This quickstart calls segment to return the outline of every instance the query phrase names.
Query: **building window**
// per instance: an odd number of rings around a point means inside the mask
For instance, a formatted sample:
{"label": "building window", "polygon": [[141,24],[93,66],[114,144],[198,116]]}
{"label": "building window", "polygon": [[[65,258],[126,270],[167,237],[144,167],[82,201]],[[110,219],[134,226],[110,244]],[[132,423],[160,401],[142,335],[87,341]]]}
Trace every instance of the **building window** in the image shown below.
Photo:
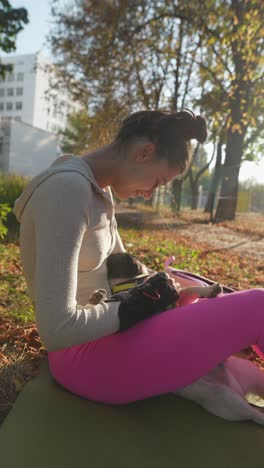
{"label": "building window", "polygon": [[0,103],[0,111],[3,111],[4,109],[4,104],[2,103]]}
{"label": "building window", "polygon": [[14,74],[12,73],[8,73],[7,77],[7,81],[11,82],[14,81]]}
{"label": "building window", "polygon": [[0,88],[0,97],[4,97],[5,95],[5,89],[4,88]]}
{"label": "building window", "polygon": [[16,102],[16,110],[22,110],[22,102]]}
{"label": "building window", "polygon": [[20,72],[18,73],[17,74],[17,81],[23,81],[24,79],[24,73]]}
{"label": "building window", "polygon": [[22,96],[23,94],[23,88],[19,87],[20,88],[16,88],[16,95],[18,96]]}
{"label": "building window", "polygon": [[7,88],[7,96],[13,96],[14,94],[14,89],[12,88]]}
{"label": "building window", "polygon": [[8,111],[13,109],[13,103],[11,102],[7,102],[6,106],[6,110],[8,110]]}

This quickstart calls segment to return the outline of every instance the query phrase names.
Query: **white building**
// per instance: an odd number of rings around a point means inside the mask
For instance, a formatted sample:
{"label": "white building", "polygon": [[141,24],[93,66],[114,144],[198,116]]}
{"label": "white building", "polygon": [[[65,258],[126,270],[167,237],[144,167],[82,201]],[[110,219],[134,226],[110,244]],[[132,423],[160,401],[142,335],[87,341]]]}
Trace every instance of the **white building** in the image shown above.
{"label": "white building", "polygon": [[58,146],[58,139],[56,135],[41,129],[39,129],[21,121],[15,119],[1,118],[0,121],[0,171],[6,173],[14,173],[32,177],[38,174],[43,170],[49,167],[56,158],[60,154],[60,150]]}
{"label": "white building", "polygon": [[11,64],[13,68],[12,72],[7,72],[5,78],[0,80],[0,117],[15,118],[40,129],[55,133],[61,129],[65,129],[68,114],[72,112],[81,109],[79,103],[72,100],[66,90],[52,90],[52,97],[50,90],[50,78],[52,78],[51,72],[47,71],[47,66],[52,64],[38,52],[34,54],[11,56],[1,58],[1,63],[6,64]]}

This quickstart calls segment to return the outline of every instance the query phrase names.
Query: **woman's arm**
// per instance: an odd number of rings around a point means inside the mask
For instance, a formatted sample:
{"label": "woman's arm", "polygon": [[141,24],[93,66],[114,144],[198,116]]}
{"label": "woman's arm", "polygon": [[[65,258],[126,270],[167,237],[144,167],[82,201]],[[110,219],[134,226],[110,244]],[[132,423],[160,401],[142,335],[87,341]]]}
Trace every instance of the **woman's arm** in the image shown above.
{"label": "woman's arm", "polygon": [[54,351],[91,341],[118,331],[120,325],[118,315],[119,302],[103,303],[87,308],[77,305],[76,298],[79,254],[84,234],[89,224],[89,217],[93,198],[91,186],[81,174],[61,173],[52,176],[37,188],[33,201],[33,216],[35,228],[36,255],[35,276],[36,320],[39,333],[42,340],[48,351]]}

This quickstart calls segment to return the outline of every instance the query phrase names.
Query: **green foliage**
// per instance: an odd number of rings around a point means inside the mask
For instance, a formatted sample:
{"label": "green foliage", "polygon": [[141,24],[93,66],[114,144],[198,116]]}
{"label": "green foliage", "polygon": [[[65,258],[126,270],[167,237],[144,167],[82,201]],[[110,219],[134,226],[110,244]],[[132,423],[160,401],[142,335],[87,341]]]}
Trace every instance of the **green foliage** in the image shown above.
{"label": "green foliage", "polygon": [[185,20],[181,24],[180,31],[178,18],[183,17],[169,1],[155,2],[148,0],[137,2],[130,0],[114,2],[104,2],[104,7],[94,0],[77,2],[72,2],[72,8],[64,7],[58,1],[53,9],[53,26],[50,36],[50,43],[56,63],[57,77],[57,87],[65,83],[77,98],[81,98],[85,106],[88,104],[89,110],[99,109],[105,101],[114,98],[128,112],[142,108],[153,109],[166,107],[174,110],[183,106],[193,107],[192,99],[194,86],[198,83],[194,62],[198,50],[199,38],[193,28]]}
{"label": "green foliage", "polygon": [[[157,271],[162,271],[164,268],[163,264],[169,256],[175,256],[175,260],[172,266],[176,268],[189,271],[222,283],[238,289],[244,289],[261,286],[262,278],[261,268],[255,269],[255,262],[250,261],[242,256],[230,255],[230,252],[221,252],[211,248],[206,244],[202,245],[193,243],[190,247],[190,241],[183,238],[177,235],[177,230],[171,229],[156,231],[144,229],[140,230],[128,228],[119,227],[120,234],[127,252],[137,257],[141,262],[146,264],[148,267]],[[243,275],[241,277],[241,271],[243,271]]]}
{"label": "green foliage", "polygon": [[[24,24],[26,24],[29,22],[27,10],[24,8],[13,8],[8,0],[0,0],[0,49],[7,53],[14,51],[16,48],[16,37],[19,32],[24,28]],[[12,67],[6,65],[0,64],[0,77],[4,77],[6,72],[12,70]]]}
{"label": "green foliage", "polygon": [[20,195],[31,178],[16,174],[5,174],[0,172],[0,203],[7,203],[11,206],[13,206],[15,201]]}
{"label": "green foliage", "polygon": [[1,276],[0,289],[0,295],[1,299],[0,306],[0,314],[2,313],[5,315],[12,316],[19,320],[24,324],[34,322],[34,316],[33,305],[28,295],[26,282],[23,273],[20,260],[19,246],[12,244],[0,244],[0,272]]}
{"label": "green foliage", "polygon": [[68,118],[68,124],[65,130],[60,132],[61,139],[61,143],[62,151],[66,153],[72,153],[76,154],[80,153],[80,151],[88,149],[89,129],[89,118],[87,112],[85,110],[70,114]]}
{"label": "green foliage", "polygon": [[31,178],[20,175],[16,174],[5,174],[0,171],[0,205],[5,205],[11,208],[6,214],[4,221],[5,224],[8,229],[15,234],[18,232],[19,225],[14,215],[11,211],[14,205],[15,201],[20,195]]}
{"label": "green foliage", "polygon": [[264,20],[262,3],[258,0],[231,0],[227,2],[213,0],[173,1],[175,2],[144,0],[137,2],[130,0],[104,3],[104,8],[94,0],[72,2],[73,8],[63,7],[57,1],[53,10],[54,27],[50,35],[50,42],[56,61],[58,81],[56,85],[65,84],[88,106],[88,115],[95,116],[106,102],[117,101],[124,112],[145,109],[166,108],[172,110],[188,107],[207,115],[211,121],[211,139],[223,137],[223,142],[226,146],[226,165],[230,175],[222,189],[221,196],[222,210],[218,214],[220,218],[226,215],[227,204],[233,200],[228,217],[234,215],[239,170],[242,159],[255,158],[256,142],[261,140],[264,128],[263,119],[263,28]]}
{"label": "green foliage", "polygon": [[68,152],[76,154],[80,154],[104,144],[109,143],[119,125],[121,120],[126,114],[118,102],[113,99],[106,102],[99,109],[95,109],[93,113],[88,114],[86,108],[69,116],[67,128],[62,132],[60,132],[62,149],[64,152]]}
{"label": "green foliage", "polygon": [[0,204],[0,240],[1,240],[6,236],[7,232],[7,228],[4,224],[4,223],[7,219],[7,215],[11,210],[10,206],[7,204]]}
{"label": "green foliage", "polygon": [[205,47],[205,54],[206,60],[201,60],[200,69],[201,80],[205,86],[205,92],[202,98],[202,104],[204,108],[214,119],[213,126],[220,128],[225,127],[235,133],[244,134],[253,129],[258,129],[254,136],[256,138],[260,137],[263,130],[263,62],[262,58],[263,52],[263,11],[261,2],[257,0],[253,1],[232,0],[231,2],[213,2],[213,6],[204,1],[205,10],[201,19],[203,40]]}
{"label": "green foliage", "polygon": [[[234,131],[257,126],[259,116],[263,115],[263,78],[261,72],[263,65],[262,55],[263,49],[263,10],[260,0],[233,0],[229,2],[221,2],[209,0],[172,2],[144,0],[138,3],[131,0],[123,2],[105,2],[104,8],[94,0],[75,3],[73,8],[63,7],[58,1],[53,9],[54,26],[50,36],[50,43],[56,58],[58,81],[69,83],[69,88],[81,96],[86,104],[98,108],[104,101],[112,96],[128,108],[150,108],[165,107],[175,109],[188,105],[193,108],[194,102],[212,117],[212,130],[220,131],[223,126],[232,127]],[[240,102],[239,123],[231,112],[232,103],[239,96]],[[79,76],[78,84],[73,81],[73,76]]]}

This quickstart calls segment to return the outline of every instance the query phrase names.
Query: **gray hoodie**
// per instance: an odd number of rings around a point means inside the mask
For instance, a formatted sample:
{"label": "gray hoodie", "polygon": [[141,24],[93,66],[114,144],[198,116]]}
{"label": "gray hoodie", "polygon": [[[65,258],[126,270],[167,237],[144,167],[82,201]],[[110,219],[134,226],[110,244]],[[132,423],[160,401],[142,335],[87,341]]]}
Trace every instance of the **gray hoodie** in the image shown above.
{"label": "gray hoodie", "polygon": [[45,181],[49,177],[54,174],[61,172],[77,172],[81,174],[86,177],[93,187],[95,191],[103,196],[108,203],[110,201],[112,210],[113,212],[113,202],[112,195],[110,189],[106,192],[100,188],[95,179],[91,170],[86,162],[82,158],[72,154],[63,154],[56,159],[50,166],[32,179],[26,187],[20,196],[15,202],[13,212],[20,223],[21,217],[25,207],[28,201],[37,187]]}
{"label": "gray hoodie", "polygon": [[13,211],[20,223],[20,254],[29,294],[33,302],[38,330],[43,343],[49,352],[88,342],[113,333],[119,329],[118,309],[119,303],[103,303],[96,306],[88,305],[90,295],[95,289],[102,288],[106,289],[108,298],[111,292],[107,277],[106,258],[111,253],[125,250],[117,230],[113,200],[110,188],[104,190],[99,187],[89,166],[82,158],[68,153],[56,159],[51,166],[32,179],[15,203]]}

